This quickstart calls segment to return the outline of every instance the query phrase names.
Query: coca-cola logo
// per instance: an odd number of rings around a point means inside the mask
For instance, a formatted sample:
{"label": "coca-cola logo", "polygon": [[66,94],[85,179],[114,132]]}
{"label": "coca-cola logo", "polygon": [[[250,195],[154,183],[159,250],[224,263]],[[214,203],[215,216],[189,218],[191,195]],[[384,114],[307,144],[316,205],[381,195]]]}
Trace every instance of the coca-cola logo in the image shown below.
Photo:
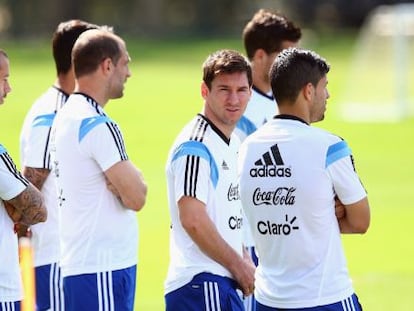
{"label": "coca-cola logo", "polygon": [[231,183],[230,186],[228,190],[228,201],[236,200],[240,200],[239,184],[233,186]]}
{"label": "coca-cola logo", "polygon": [[287,206],[295,204],[295,197],[294,193],[297,189],[294,187],[279,187],[273,191],[262,191],[260,187],[255,189],[253,196],[253,204],[257,206],[260,205],[285,205]]}

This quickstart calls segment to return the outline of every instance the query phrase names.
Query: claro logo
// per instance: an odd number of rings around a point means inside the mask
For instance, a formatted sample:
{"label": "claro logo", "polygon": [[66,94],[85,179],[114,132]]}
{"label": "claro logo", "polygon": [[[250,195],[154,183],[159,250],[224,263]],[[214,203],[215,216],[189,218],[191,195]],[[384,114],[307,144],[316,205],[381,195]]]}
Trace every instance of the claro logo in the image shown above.
{"label": "claro logo", "polygon": [[231,230],[241,229],[241,228],[243,224],[243,218],[241,217],[235,216],[231,216],[228,221],[228,225]]}

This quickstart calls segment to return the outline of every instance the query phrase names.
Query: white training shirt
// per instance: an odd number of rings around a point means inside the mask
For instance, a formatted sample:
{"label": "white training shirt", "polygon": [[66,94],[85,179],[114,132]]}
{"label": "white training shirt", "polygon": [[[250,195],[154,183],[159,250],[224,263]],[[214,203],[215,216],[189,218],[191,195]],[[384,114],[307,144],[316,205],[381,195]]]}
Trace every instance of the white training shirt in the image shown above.
{"label": "white training shirt", "polygon": [[272,119],[278,112],[277,105],[273,96],[271,92],[267,94],[262,92],[257,88],[254,85],[252,89],[252,94],[245,111],[242,117],[238,122],[236,127],[234,131],[240,139],[242,141],[249,135],[251,134],[268,121]]}
{"label": "white training shirt", "polygon": [[277,116],[246,139],[240,148],[239,159],[240,188],[243,207],[253,235],[260,262],[256,271],[255,296],[260,303],[273,308],[304,308],[334,303],[349,297],[354,292],[347,268],[341,241],[340,231],[334,208],[334,199],[336,195],[344,204],[352,204],[366,197],[366,193],[354,169],[351,152],[345,141],[323,130],[310,126],[301,120],[290,116]]}
{"label": "white training shirt", "polygon": [[9,200],[14,198],[27,188],[29,182],[21,175],[16,166],[4,147],[0,144],[0,233],[0,302],[9,302],[20,301],[23,297],[20,268],[19,269],[18,240],[17,235],[14,231],[14,223],[8,215],[4,206],[3,200]]}
{"label": "white training shirt", "polygon": [[[246,137],[254,132],[269,120],[271,120],[278,112],[278,107],[271,92],[266,94],[262,92],[253,85],[252,91],[252,95],[245,110],[244,114],[237,124],[234,133],[239,137],[242,142],[246,139]],[[243,227],[243,246],[250,247],[254,246],[253,236],[251,235],[247,219],[245,219]]]}
{"label": "white training shirt", "polygon": [[[53,86],[48,89],[43,95],[36,100],[27,114],[23,124],[20,136],[20,157],[22,166],[37,168],[41,168],[51,170],[50,151],[49,137],[53,121],[56,113],[66,101],[69,96],[61,90]],[[41,191],[43,195],[48,214],[47,221],[31,226],[32,236],[32,242],[34,253],[34,265],[36,267],[58,262],[60,257],[57,193],[54,174],[50,172],[43,185]]]}
{"label": "white training shirt", "polygon": [[228,270],[204,254],[193,241],[182,226],[179,218],[177,202],[184,196],[194,197],[205,204],[209,216],[223,239],[239,253],[242,254],[241,228],[242,221],[239,191],[237,180],[237,153],[240,143],[239,139],[235,136],[231,137],[230,141],[208,120],[203,115],[198,115],[182,130],[171,148],[166,167],[169,207],[171,219],[170,242],[170,260],[167,277],[165,283],[165,290],[166,294],[185,285],[196,275],[202,272],[207,272],[218,275],[233,278]]}
{"label": "white training shirt", "polygon": [[62,254],[61,261],[62,275],[66,276],[123,269],[137,264],[138,238],[138,224],[135,212],[124,207],[119,199],[107,189],[104,172],[120,161],[127,160],[122,134],[116,123],[107,117],[102,109],[92,98],[80,93],[74,93],[69,98],[67,102],[57,114],[52,129],[52,140],[51,152],[56,176],[61,213],[61,246]]}

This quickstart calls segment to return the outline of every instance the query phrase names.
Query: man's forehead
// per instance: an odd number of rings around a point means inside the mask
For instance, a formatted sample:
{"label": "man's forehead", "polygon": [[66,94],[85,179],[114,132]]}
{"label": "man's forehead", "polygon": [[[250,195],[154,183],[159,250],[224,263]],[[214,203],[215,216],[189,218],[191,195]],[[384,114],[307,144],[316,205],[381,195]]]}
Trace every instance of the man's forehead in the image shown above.
{"label": "man's forehead", "polygon": [[212,82],[219,81],[233,81],[246,79],[246,81],[248,80],[247,75],[248,74],[244,71],[237,71],[233,72],[222,72],[216,75]]}

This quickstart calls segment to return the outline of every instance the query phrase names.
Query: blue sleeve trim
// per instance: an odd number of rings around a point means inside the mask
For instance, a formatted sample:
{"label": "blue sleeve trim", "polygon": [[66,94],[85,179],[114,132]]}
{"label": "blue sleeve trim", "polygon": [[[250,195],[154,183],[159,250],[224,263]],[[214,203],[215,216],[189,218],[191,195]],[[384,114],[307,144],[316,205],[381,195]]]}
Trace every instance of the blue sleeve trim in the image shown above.
{"label": "blue sleeve trim", "polygon": [[111,122],[111,119],[105,116],[95,116],[97,117],[92,117],[82,120],[79,132],[79,134],[78,138],[79,142],[86,136],[86,134],[90,132],[93,128],[102,123]]}
{"label": "blue sleeve trim", "polygon": [[197,156],[202,158],[209,162],[210,166],[210,178],[215,188],[218,182],[218,170],[217,165],[213,157],[207,147],[203,143],[196,141],[187,141],[179,146],[175,151],[172,161],[174,161],[180,157],[189,155],[193,156]]}
{"label": "blue sleeve trim", "polygon": [[247,117],[243,116],[241,118],[236,125],[237,128],[239,129],[248,136],[257,130],[257,128],[254,124],[254,123],[250,121]]}
{"label": "blue sleeve trim", "polygon": [[326,158],[326,162],[325,166],[326,168],[333,163],[338,160],[351,155],[352,154],[351,149],[350,149],[345,141],[341,141],[331,146],[328,149]]}
{"label": "blue sleeve trim", "polygon": [[33,127],[42,126],[46,126],[51,127],[54,119],[56,115],[56,113],[52,113],[54,114],[41,115],[37,116],[33,121],[32,125]]}
{"label": "blue sleeve trim", "polygon": [[7,153],[7,151],[5,147],[4,146],[0,144],[0,155],[6,153]]}

